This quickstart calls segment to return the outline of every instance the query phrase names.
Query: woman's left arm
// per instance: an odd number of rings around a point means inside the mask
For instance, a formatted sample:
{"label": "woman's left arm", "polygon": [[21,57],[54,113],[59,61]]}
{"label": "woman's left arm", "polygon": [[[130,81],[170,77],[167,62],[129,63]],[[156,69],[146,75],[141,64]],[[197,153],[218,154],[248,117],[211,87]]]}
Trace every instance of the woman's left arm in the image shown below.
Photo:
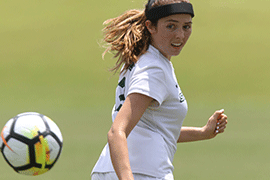
{"label": "woman's left arm", "polygon": [[216,111],[209,119],[207,123],[204,127],[182,127],[181,130],[180,136],[177,142],[179,143],[184,142],[189,142],[203,140],[214,138],[217,134],[222,133],[223,133],[226,127],[227,121],[227,117],[224,113],[224,112],[223,108],[222,110]]}

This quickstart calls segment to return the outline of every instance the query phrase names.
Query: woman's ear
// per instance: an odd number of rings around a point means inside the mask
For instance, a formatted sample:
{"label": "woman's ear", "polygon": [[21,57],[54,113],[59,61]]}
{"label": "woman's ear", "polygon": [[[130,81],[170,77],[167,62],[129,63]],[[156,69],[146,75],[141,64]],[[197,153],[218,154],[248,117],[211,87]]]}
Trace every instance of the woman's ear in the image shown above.
{"label": "woman's ear", "polygon": [[156,26],[154,26],[152,22],[150,20],[146,20],[145,25],[148,30],[150,33],[150,34],[154,34],[156,31]]}

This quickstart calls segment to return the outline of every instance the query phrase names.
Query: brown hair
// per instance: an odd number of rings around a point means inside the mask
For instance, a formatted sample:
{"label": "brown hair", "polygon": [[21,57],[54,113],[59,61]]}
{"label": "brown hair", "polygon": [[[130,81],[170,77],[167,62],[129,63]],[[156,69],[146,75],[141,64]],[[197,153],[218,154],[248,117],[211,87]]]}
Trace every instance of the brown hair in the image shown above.
{"label": "brown hair", "polygon": [[[151,42],[151,35],[147,29],[145,25],[146,19],[147,21],[145,14],[145,10],[130,10],[115,18],[109,19],[104,22],[105,28],[103,29],[104,35],[104,40],[108,45],[107,49],[103,52],[103,57],[108,51],[115,52],[114,58],[119,57],[115,65],[111,70],[116,72],[124,63],[124,67],[121,72],[126,71],[129,67],[131,65],[137,62],[139,57],[146,52]],[[155,7],[168,4],[178,3],[185,2],[190,2],[187,0],[155,0],[151,7]],[[157,22],[152,22],[156,27]]]}

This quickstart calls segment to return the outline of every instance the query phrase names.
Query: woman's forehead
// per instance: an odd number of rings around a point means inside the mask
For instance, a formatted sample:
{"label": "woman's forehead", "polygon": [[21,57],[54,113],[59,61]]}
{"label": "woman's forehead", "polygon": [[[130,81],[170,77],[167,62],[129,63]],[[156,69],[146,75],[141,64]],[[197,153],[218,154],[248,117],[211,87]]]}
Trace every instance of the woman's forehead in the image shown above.
{"label": "woman's forehead", "polygon": [[174,21],[172,22],[184,23],[188,23],[192,22],[192,19],[191,15],[187,14],[173,14],[175,15],[171,15],[160,19],[161,21],[165,22]]}

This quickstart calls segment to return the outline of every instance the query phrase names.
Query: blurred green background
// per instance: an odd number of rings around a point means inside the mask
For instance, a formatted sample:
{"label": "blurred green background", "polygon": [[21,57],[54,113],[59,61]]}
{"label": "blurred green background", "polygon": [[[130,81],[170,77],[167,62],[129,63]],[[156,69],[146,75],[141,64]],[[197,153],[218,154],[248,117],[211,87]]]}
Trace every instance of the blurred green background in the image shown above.
{"label": "blurred green background", "polygon": [[[111,109],[114,103],[114,97],[118,76],[107,71],[115,62],[111,55],[106,55],[103,61],[101,55],[104,49],[100,45],[102,35],[103,21],[109,18],[115,17],[129,9],[143,9],[146,0],[117,0],[81,1],[61,0],[53,1],[13,0],[15,1],[0,1],[0,129],[12,117],[22,112],[33,111],[47,115],[57,123],[61,130],[64,138],[64,145],[62,154],[59,160],[51,171],[34,179],[39,180],[90,179],[90,173],[106,141],[106,136],[111,124]],[[201,142],[179,144],[174,162],[175,168],[175,179],[226,180],[236,179],[261,180],[269,179],[270,175],[270,135],[269,131],[270,127],[270,95],[270,69],[269,56],[270,38],[269,11],[270,1],[260,0],[255,2],[251,0],[207,0],[201,1],[193,0],[196,17],[193,20],[193,33],[184,49],[180,55],[172,59],[179,83],[189,104],[189,112],[183,125],[192,126],[203,126],[215,110],[223,108],[228,116],[229,123],[225,133],[212,140]],[[0,179],[17,180],[25,180],[30,178],[16,173],[0,157]]]}

